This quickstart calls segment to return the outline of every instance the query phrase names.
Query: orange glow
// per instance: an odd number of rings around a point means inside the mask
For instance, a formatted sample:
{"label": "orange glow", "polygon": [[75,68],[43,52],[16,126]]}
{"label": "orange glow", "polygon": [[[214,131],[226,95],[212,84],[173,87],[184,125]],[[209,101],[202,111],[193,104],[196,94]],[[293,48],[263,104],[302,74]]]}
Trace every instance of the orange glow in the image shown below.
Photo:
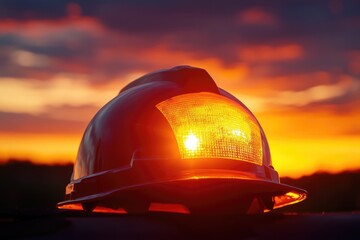
{"label": "orange glow", "polygon": [[346,114],[339,114],[333,111],[331,106],[323,106],[321,110],[315,109],[309,109],[305,111],[286,110],[267,112],[256,114],[258,119],[262,125],[268,138],[269,143],[272,156],[273,164],[281,176],[290,176],[296,178],[305,175],[309,175],[319,171],[324,171],[332,173],[337,173],[347,170],[356,170],[360,168],[360,136],[356,133],[356,129],[360,129],[359,121],[360,115],[359,111],[355,110],[358,103],[354,103],[354,105],[350,105],[345,109],[354,109]]}
{"label": "orange glow", "polygon": [[[96,206],[93,212],[98,213],[112,213],[123,214],[127,214],[126,210],[125,210],[122,208],[117,209],[113,209],[105,207],[100,206]],[[79,211],[83,211],[83,207],[82,207],[81,203],[75,203],[73,204],[69,204],[58,206],[57,207],[58,209],[62,209]]]}
{"label": "orange glow", "polygon": [[177,204],[161,203],[151,203],[150,208],[149,206],[149,211],[154,211],[169,212],[187,214],[191,213],[190,212],[186,207],[181,204]]}
{"label": "orange glow", "polygon": [[[297,109],[289,107],[284,109],[277,106],[272,106],[260,109],[265,112],[255,112],[268,138],[273,162],[281,177],[299,177],[312,174],[318,171],[324,171],[332,173],[337,173],[347,170],[355,170],[360,168],[360,138],[358,133],[360,113],[358,109],[360,101],[355,101],[343,107],[344,111],[338,112],[334,109],[334,105],[322,105],[320,109],[314,106]],[[69,130],[64,133],[58,132],[40,134],[35,132],[36,126],[28,126],[32,133],[12,132],[0,132],[0,158],[3,162],[10,158],[29,159],[37,163],[54,164],[73,162],[76,156],[83,129]],[[18,110],[16,106],[23,107],[19,110],[38,111],[37,107],[33,108],[28,105],[34,101],[34,98],[24,98],[25,94],[18,93],[16,99],[10,98],[22,104],[11,106],[8,100],[0,101],[3,109]],[[276,81],[276,88],[283,86],[287,88],[302,88],[302,85],[296,85],[302,78],[306,78],[305,74],[299,79],[295,77],[295,85],[291,85],[290,77],[284,77]],[[331,78],[325,73],[318,72],[313,75],[314,79],[319,79],[318,83],[326,84]],[[219,82],[219,86],[226,83],[230,92],[241,91],[230,82]],[[238,97],[253,111],[254,107],[249,98]],[[104,103],[114,95],[109,92],[105,97],[100,97]],[[265,95],[272,89],[264,89],[257,93]],[[43,94],[39,89],[34,89],[34,95],[39,96]],[[83,117],[85,121],[90,121],[91,113]],[[244,92],[256,93],[254,89],[247,88]],[[221,77],[222,69],[220,68],[214,72]],[[274,79],[269,79],[264,82],[273,82]],[[111,85],[113,93],[116,84]],[[92,95],[103,95],[100,92]],[[6,84],[2,89],[6,92]],[[33,90],[27,89],[29,94]],[[9,89],[21,89],[14,87]],[[87,96],[81,99],[88,99]],[[65,112],[62,116],[67,116]],[[234,130],[233,134],[238,133]]]}
{"label": "orange glow", "polygon": [[[257,113],[257,117],[264,128],[270,144],[270,148],[274,165],[279,172],[281,176],[299,177],[303,175],[311,174],[317,171],[325,171],[333,173],[337,173],[346,170],[355,170],[360,168],[360,148],[360,137],[355,134],[351,134],[352,130],[360,128],[357,120],[360,116],[358,112],[349,112],[349,114],[339,114],[333,113],[330,106],[315,111],[285,111]],[[0,133],[0,159],[5,160],[11,158],[26,159],[30,159],[38,163],[45,163],[49,164],[70,162],[75,158],[81,137],[81,129],[78,134],[38,134]],[[355,109],[358,103],[354,102],[348,109]]]}
{"label": "orange glow", "polygon": [[6,160],[10,158],[35,160],[38,163],[46,164],[57,163],[68,163],[75,159],[77,150],[81,139],[81,135],[74,135],[32,134],[31,134],[0,133],[0,159]]}
{"label": "orange glow", "polygon": [[[152,212],[170,212],[175,213],[190,214],[190,212],[188,208],[181,204],[167,203],[158,203],[152,202],[148,210]],[[96,206],[93,212],[98,213],[112,213],[123,214],[127,214],[126,210],[122,208],[117,209],[113,209],[105,207],[100,206]],[[83,211],[83,206],[79,203],[73,203],[75,204],[71,204],[61,205],[57,207],[60,209],[72,210],[79,211]]]}
{"label": "orange glow", "polygon": [[280,196],[275,196],[274,199],[275,203],[274,208],[280,208],[284,206],[291,205],[302,201],[306,199],[306,196],[307,195],[296,192],[289,192],[285,194]]}
{"label": "orange glow", "polygon": [[97,206],[93,211],[93,212],[102,213],[114,213],[123,214],[127,214],[126,210],[122,209],[124,208],[114,209],[107,208],[105,207]]}
{"label": "orange glow", "polygon": [[360,168],[360,137],[356,136],[337,136],[339,137],[329,139],[313,138],[296,139],[290,138],[273,138],[270,142],[270,146],[272,153],[273,165],[282,176],[290,176],[294,178],[300,177],[304,175],[308,175],[320,171],[325,171],[331,173],[338,173],[347,170],[356,170]]}
{"label": "orange glow", "polygon": [[156,106],[164,115],[169,122],[175,134],[178,144],[180,154],[183,159],[194,158],[228,158],[255,163],[261,165],[262,163],[262,146],[260,130],[252,117],[242,107],[230,100],[222,96],[210,93],[197,93],[193,94],[186,94],[174,97],[163,102]]}
{"label": "orange glow", "polygon": [[83,210],[82,205],[80,204],[67,204],[69,205],[65,205],[57,206],[58,209],[62,209],[73,210]]}

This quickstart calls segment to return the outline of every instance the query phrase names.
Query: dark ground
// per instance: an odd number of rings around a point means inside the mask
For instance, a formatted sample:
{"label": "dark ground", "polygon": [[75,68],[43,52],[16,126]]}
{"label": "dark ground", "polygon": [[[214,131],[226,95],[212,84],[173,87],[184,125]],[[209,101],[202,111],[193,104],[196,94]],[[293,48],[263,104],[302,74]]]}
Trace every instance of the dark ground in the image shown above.
{"label": "dark ground", "polygon": [[[4,165],[0,165],[0,192],[2,197],[0,199],[0,210],[50,210],[55,209],[56,203],[63,200],[65,188],[66,184],[69,182],[72,171],[72,165],[59,166],[35,165],[29,162],[13,160]],[[303,212],[307,213],[311,212],[315,213],[330,212],[360,212],[360,171],[356,172],[345,172],[335,175],[324,173],[320,173],[298,179],[282,178],[281,182],[304,189],[308,191],[308,197],[304,202],[276,210],[276,212]]]}
{"label": "dark ground", "polygon": [[56,166],[34,165],[29,162],[11,161],[6,164],[0,166],[0,239],[15,238],[54,239],[112,239],[116,238],[125,239],[243,239],[347,239],[360,239],[360,172],[346,172],[334,175],[324,173],[320,173],[298,179],[283,178],[282,182],[308,190],[308,199],[301,203],[276,210],[269,214],[248,216],[230,215],[216,215],[208,216],[153,212],[143,215],[122,215],[76,212],[55,210],[55,204],[63,199],[65,186],[69,181],[73,166]]}
{"label": "dark ground", "polygon": [[53,212],[53,213],[10,215],[0,217],[0,239],[16,238],[39,239],[167,239],[171,240],[180,239],[294,239],[360,239],[360,214],[341,213],[325,214],[302,214],[292,215],[284,214],[240,215],[212,215],[208,216],[153,212],[141,215],[85,214],[81,212]]}

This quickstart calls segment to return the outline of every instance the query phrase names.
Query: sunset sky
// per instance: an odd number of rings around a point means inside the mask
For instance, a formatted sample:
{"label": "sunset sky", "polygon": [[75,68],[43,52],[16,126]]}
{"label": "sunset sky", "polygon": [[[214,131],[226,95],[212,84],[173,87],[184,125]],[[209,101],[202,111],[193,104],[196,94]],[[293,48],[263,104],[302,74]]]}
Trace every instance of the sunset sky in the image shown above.
{"label": "sunset sky", "polygon": [[360,169],[360,1],[321,0],[315,1],[208,1],[165,1],[161,0],[89,1],[23,1],[1,0],[0,8],[0,161],[4,162],[10,158],[29,159],[37,163],[68,163],[74,160],[85,127],[97,110],[118,94],[119,90],[129,82],[148,72],[180,65],[190,65],[206,69],[219,86],[234,94],[251,109],[262,125],[269,140],[274,166],[281,176],[298,177],[320,171],[335,173],[347,170]]}

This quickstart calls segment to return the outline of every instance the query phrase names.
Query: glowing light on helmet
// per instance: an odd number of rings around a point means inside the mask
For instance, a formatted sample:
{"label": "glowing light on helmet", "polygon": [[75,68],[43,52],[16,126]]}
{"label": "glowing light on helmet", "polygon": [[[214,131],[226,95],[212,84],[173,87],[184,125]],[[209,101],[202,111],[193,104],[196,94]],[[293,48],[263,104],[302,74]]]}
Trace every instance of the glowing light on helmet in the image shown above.
{"label": "glowing light on helmet", "polygon": [[184,145],[189,155],[193,154],[196,150],[197,152],[199,148],[199,140],[197,136],[192,133],[192,131],[190,131],[190,132],[186,137],[185,135]]}
{"label": "glowing light on helmet", "polygon": [[211,93],[194,93],[181,95],[166,100],[156,105],[157,107],[164,115],[173,129],[179,148],[181,158],[185,159],[194,158],[224,158],[250,162],[260,165],[262,164],[262,141],[259,127],[253,118],[245,109],[231,100],[225,97]]}

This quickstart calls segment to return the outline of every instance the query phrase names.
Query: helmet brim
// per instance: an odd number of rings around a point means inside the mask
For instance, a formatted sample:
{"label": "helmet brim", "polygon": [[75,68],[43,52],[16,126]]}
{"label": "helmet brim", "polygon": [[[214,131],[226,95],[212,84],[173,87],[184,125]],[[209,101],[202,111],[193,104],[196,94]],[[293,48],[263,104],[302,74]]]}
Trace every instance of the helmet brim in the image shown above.
{"label": "helmet brim", "polygon": [[265,196],[272,197],[275,209],[300,202],[306,199],[307,193],[305,190],[285,184],[264,179],[257,178],[251,175],[242,173],[237,171],[219,170],[205,170],[195,171],[191,170],[169,178],[159,179],[155,181],[145,182],[124,187],[119,187],[107,192],[101,192],[61,202],[57,204],[57,208],[68,209],[73,209],[75,205],[88,202],[101,202],[105,200],[127,198],[134,192],[141,192],[143,196],[147,196],[150,200],[164,202],[176,202],[184,196],[189,196],[186,198],[196,198],[196,196],[207,195],[210,191],[214,196],[218,195],[239,196]]}

